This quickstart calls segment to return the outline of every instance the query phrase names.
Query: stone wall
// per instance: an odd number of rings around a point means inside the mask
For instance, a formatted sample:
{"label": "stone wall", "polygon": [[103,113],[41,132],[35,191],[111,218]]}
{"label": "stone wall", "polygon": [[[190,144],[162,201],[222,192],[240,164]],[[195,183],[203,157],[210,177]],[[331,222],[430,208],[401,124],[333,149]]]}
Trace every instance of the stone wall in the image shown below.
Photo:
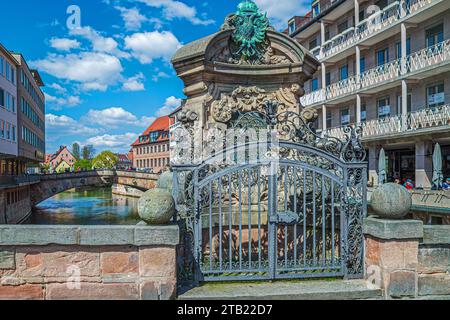
{"label": "stone wall", "polygon": [[56,300],[88,299],[165,300],[174,299],[176,295],[176,247],[179,241],[179,231],[177,226],[146,227],[132,226],[0,226],[0,299],[23,299]]}
{"label": "stone wall", "polygon": [[440,226],[424,226],[421,220],[384,220],[371,217],[365,220],[364,231],[366,237],[365,250],[366,277],[372,282],[380,284],[386,298],[391,299],[413,298],[418,299],[430,299],[441,298],[450,299],[450,226],[446,225]]}

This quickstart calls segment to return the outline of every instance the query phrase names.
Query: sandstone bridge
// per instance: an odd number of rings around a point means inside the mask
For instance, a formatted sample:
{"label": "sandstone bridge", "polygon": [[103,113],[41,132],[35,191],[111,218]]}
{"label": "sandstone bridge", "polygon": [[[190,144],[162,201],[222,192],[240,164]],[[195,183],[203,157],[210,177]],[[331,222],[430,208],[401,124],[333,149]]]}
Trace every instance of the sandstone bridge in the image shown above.
{"label": "sandstone bridge", "polygon": [[74,188],[87,187],[104,187],[116,184],[144,191],[154,188],[159,177],[159,175],[154,174],[133,172],[110,170],[100,170],[96,171],[79,172],[59,174],[43,175],[37,175],[30,177],[35,181],[30,188],[32,207],[45,200],[50,198],[57,194]]}

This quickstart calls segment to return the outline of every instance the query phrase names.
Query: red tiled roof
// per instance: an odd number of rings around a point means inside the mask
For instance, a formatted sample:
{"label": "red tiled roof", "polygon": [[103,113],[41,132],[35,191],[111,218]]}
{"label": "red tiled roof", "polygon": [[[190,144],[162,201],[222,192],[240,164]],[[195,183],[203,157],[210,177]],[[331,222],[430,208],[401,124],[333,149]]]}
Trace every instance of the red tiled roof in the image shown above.
{"label": "red tiled roof", "polygon": [[[170,120],[169,116],[164,116],[155,120],[144,132],[141,136],[146,136],[150,134],[151,132],[160,131],[169,131]],[[148,144],[148,142],[144,142],[140,143],[139,138],[131,145],[134,146],[145,144]],[[167,138],[162,139],[161,137],[157,139],[159,140],[157,141],[165,141],[169,139]]]}

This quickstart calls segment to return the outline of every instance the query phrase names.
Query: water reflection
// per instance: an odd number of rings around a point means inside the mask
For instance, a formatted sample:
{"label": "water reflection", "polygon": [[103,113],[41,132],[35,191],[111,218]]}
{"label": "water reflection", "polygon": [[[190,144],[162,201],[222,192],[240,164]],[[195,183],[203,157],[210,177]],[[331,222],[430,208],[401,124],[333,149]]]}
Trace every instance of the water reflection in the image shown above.
{"label": "water reflection", "polygon": [[111,188],[102,188],[98,189],[73,190],[59,194],[41,203],[34,209],[29,224],[48,225],[136,225],[140,220],[137,213],[137,205],[138,199],[134,198],[116,195],[112,194]]}

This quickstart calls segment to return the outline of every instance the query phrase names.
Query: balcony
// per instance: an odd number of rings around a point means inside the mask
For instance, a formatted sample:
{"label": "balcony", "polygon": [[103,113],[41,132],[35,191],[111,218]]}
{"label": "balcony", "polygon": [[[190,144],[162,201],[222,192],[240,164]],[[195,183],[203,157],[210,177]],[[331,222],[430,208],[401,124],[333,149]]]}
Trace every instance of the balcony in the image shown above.
{"label": "balcony", "polygon": [[400,1],[393,2],[382,10],[377,11],[354,27],[348,29],[324,43],[322,52],[317,57],[325,60],[353,46],[366,40],[379,33],[384,31],[400,22],[410,18],[426,8],[441,2],[443,0],[410,0],[409,3],[405,3],[401,5]]}
{"label": "balcony", "polygon": [[[366,139],[376,137],[391,136],[397,134],[404,133],[419,132],[420,130],[450,126],[450,104],[446,105],[434,108],[428,108],[407,114],[404,120],[402,115],[400,115],[378,119],[370,120],[361,124],[363,131],[362,136],[363,140]],[[342,139],[346,136],[343,131],[343,127],[337,127],[326,130],[326,135]]]}
{"label": "balcony", "polygon": [[450,39],[433,46],[425,48],[408,56],[404,59],[401,58],[380,66],[370,69],[363,73],[332,84],[325,88],[307,94],[300,99],[303,106],[308,107],[326,103],[372,89],[379,86],[390,83],[394,80],[402,79],[412,75],[416,75],[442,64],[450,62]]}

